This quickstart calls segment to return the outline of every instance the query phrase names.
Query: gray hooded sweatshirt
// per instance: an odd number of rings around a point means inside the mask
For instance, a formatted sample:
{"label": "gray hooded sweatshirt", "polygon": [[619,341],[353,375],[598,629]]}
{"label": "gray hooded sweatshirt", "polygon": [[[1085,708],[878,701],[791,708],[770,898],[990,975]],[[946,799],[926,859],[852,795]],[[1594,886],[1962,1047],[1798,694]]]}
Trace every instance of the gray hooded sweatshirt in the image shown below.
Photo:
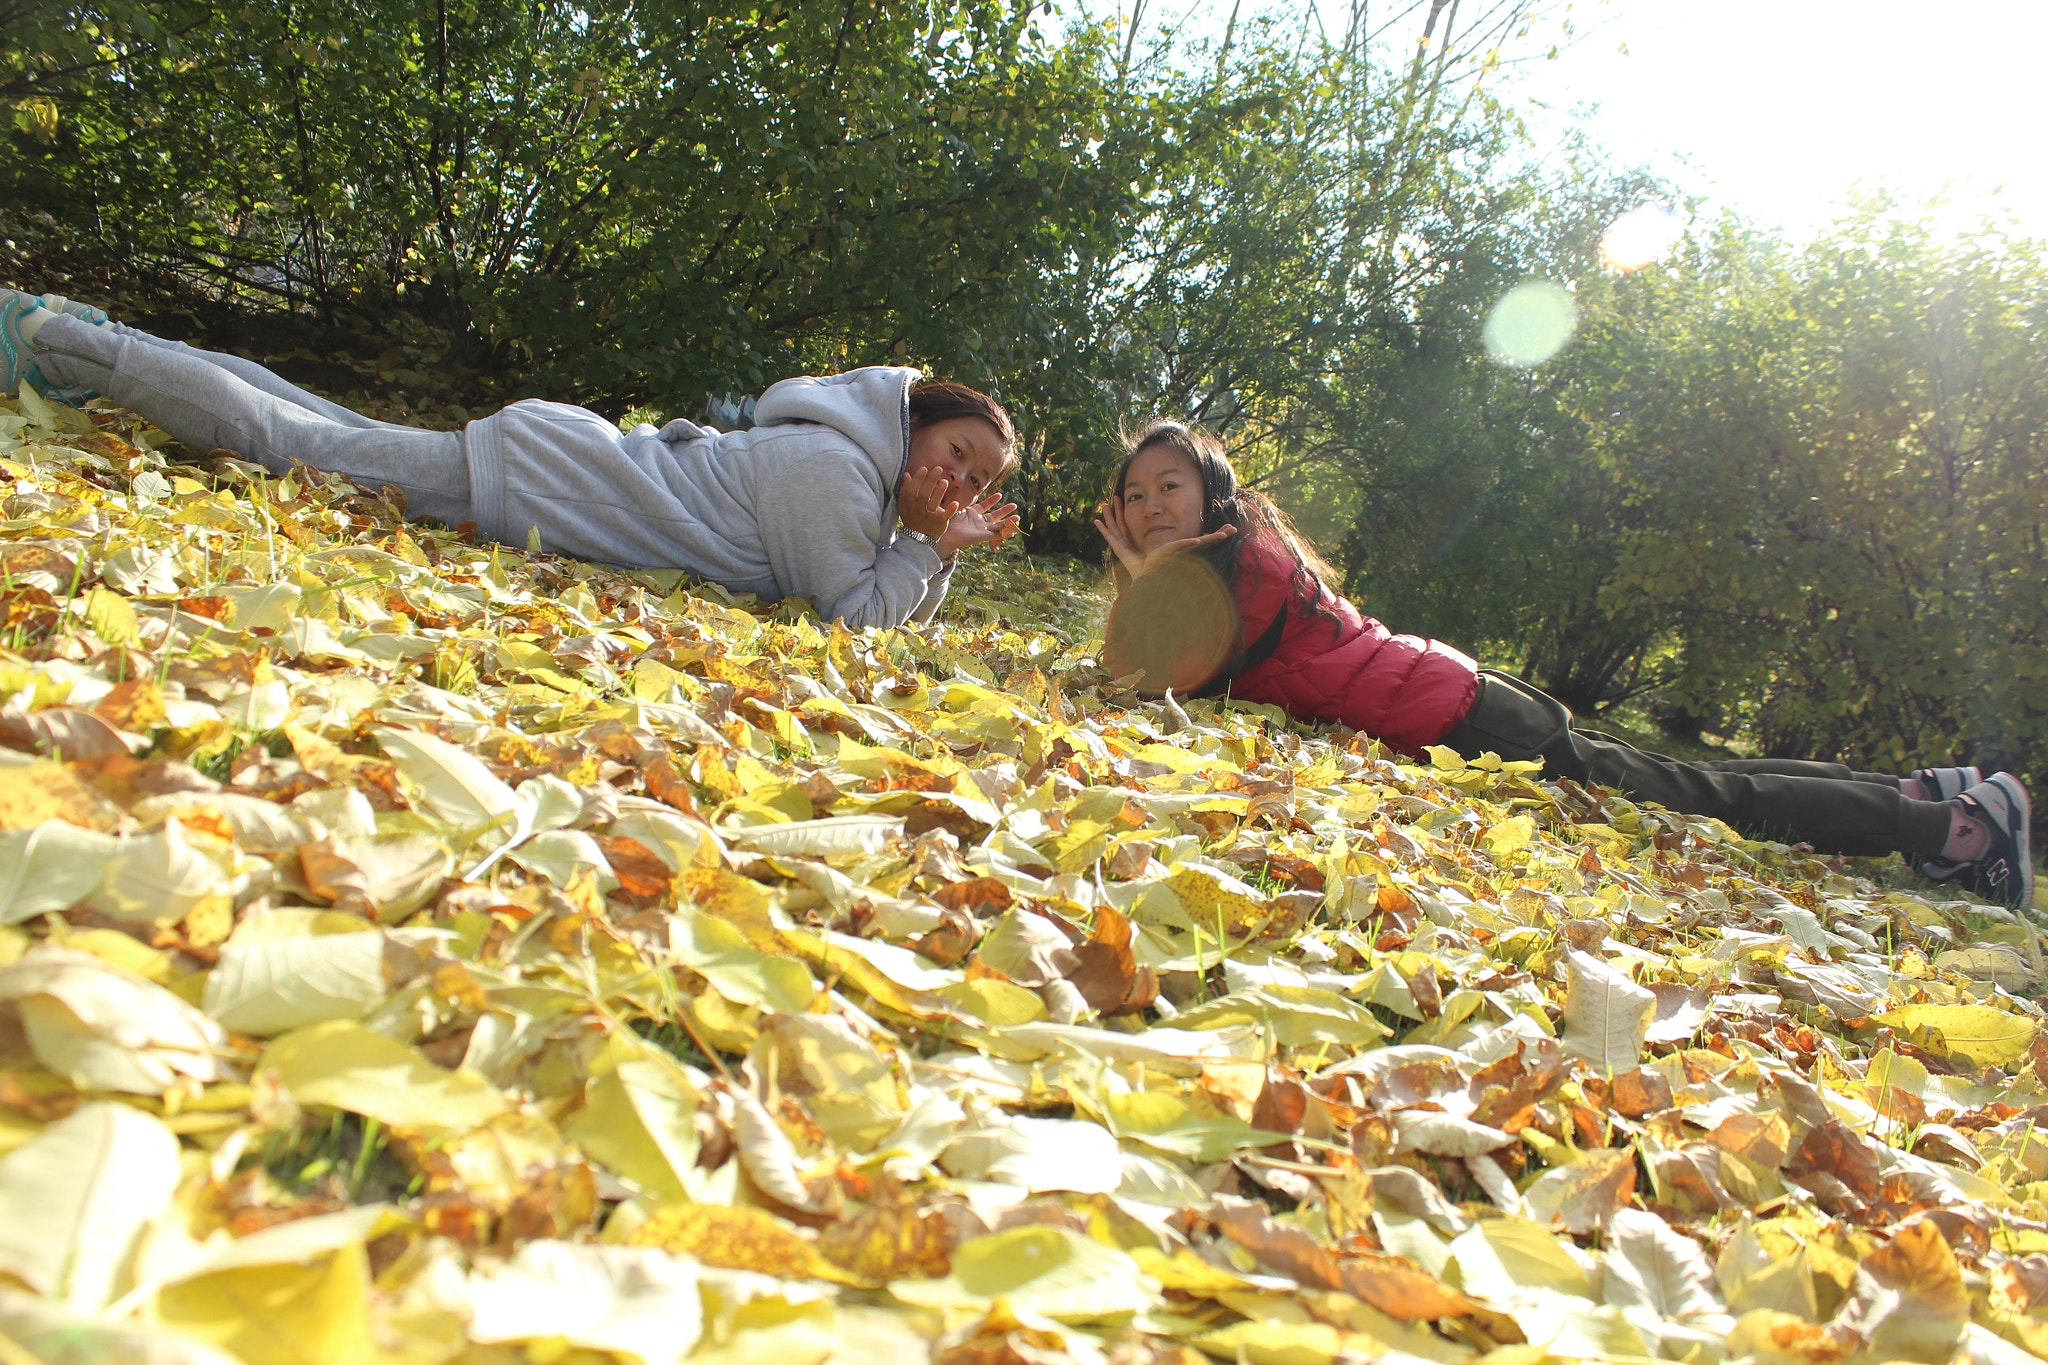
{"label": "gray hooded sweatshirt", "polygon": [[771,386],[759,399],[752,429],[725,433],[684,419],[619,435],[616,426],[582,408],[540,401],[520,402],[464,430],[474,518],[485,535],[517,544],[536,525],[547,549],[623,565],[681,567],[739,592],[811,598],[822,615],[858,627],[929,619],[945,596],[948,574],[932,547],[897,535],[895,490],[908,458],[908,393],[918,370],[872,366],[829,377],[794,377]]}
{"label": "gray hooded sweatshirt", "polygon": [[283,474],[297,462],[340,473],[369,490],[392,485],[405,493],[410,510],[455,524],[471,520],[490,538],[521,545],[534,529],[547,550],[630,567],[676,568],[769,600],[800,595],[853,628],[931,619],[945,596],[950,570],[929,545],[897,536],[896,488],[908,458],[908,392],[919,371],[893,367],[860,368],[837,376],[783,380],[761,395],[752,430],[726,433],[681,420],[620,435],[615,425],[588,409],[526,400],[455,432],[434,432],[372,420],[300,389],[252,361],[188,347],[118,324],[95,326],[65,315],[48,322],[35,337],[35,358],[50,381],[104,392],[198,449],[226,448]]}

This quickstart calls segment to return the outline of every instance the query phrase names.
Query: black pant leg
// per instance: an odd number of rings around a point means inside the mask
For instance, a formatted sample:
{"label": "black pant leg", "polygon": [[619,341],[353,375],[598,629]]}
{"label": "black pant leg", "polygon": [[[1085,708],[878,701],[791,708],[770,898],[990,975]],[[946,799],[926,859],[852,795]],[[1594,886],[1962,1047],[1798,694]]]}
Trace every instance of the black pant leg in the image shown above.
{"label": "black pant leg", "polygon": [[1823,778],[1829,780],[1862,782],[1883,786],[1898,786],[1899,779],[1893,775],[1859,771],[1842,764],[1790,759],[1736,759],[1699,762],[1698,766],[1716,771],[1725,772]]}
{"label": "black pant leg", "polygon": [[1693,763],[1642,750],[1613,737],[1576,729],[1568,707],[1520,679],[1486,669],[1472,711],[1443,743],[1469,759],[1489,750],[1507,759],[1544,759],[1546,774],[1615,788],[1633,799],[1659,803],[1675,811],[1718,818],[1749,837],[1808,843],[1823,852],[1873,856],[1899,851],[1918,858],[1937,855],[1949,836],[1950,812],[1946,804],[1909,800],[1892,781],[1869,780],[1840,765],[1800,765],[1801,772],[1786,772],[1789,761],[1763,760],[1778,770],[1760,770],[1740,760],[1737,765]]}

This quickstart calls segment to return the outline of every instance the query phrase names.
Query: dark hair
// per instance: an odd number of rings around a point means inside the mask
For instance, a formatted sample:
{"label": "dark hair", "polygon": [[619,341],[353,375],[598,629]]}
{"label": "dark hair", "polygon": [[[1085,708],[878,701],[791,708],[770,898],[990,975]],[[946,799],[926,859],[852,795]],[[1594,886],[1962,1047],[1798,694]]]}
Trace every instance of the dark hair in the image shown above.
{"label": "dark hair", "polygon": [[[1129,470],[1136,458],[1150,448],[1165,446],[1188,459],[1201,480],[1203,501],[1202,535],[1229,525],[1237,527],[1240,533],[1202,551],[1225,583],[1234,589],[1238,579],[1243,542],[1252,535],[1269,535],[1286,547],[1296,564],[1292,585],[1301,608],[1328,615],[1328,608],[1319,604],[1326,591],[1334,595],[1336,573],[1292,523],[1285,513],[1261,492],[1241,486],[1220,438],[1205,428],[1165,418],[1154,418],[1123,437],[1127,452],[1116,473],[1111,494],[1121,503]],[[1126,572],[1112,554],[1112,568],[1120,588],[1127,585]]]}
{"label": "dark hair", "polygon": [[993,398],[964,385],[949,381],[927,381],[911,385],[908,397],[909,428],[913,431],[929,423],[962,417],[979,418],[995,428],[1002,440],[1004,451],[1003,462],[991,487],[1007,478],[1018,462],[1017,441],[1014,425],[1006,410]]}

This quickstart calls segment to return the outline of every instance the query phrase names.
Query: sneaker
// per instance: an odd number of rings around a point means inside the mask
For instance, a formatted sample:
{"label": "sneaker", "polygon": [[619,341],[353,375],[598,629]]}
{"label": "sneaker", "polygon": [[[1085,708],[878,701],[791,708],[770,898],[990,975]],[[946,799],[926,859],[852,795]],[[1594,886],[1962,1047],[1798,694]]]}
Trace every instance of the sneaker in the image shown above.
{"label": "sneaker", "polygon": [[1924,788],[1934,793],[1930,800],[1949,801],[1983,782],[1984,778],[1979,768],[1974,766],[1915,769],[1909,776],[1920,781]]}
{"label": "sneaker", "polygon": [[2008,773],[1998,773],[1953,798],[1953,804],[1988,827],[1991,844],[1983,857],[1960,865],[1953,880],[1962,887],[1988,900],[2022,910],[2031,909],[2035,884],[2030,844],[2031,809],[2028,793],[2018,778]]}
{"label": "sneaker", "polygon": [[43,307],[75,317],[91,325],[102,325],[110,321],[110,315],[104,310],[80,303],[57,294],[45,293],[39,297]]}
{"label": "sneaker", "polygon": [[[1950,801],[1983,781],[1981,770],[1976,766],[1918,768],[1909,775],[1921,782],[1924,788],[1934,794],[1927,799],[1937,801]],[[1950,883],[1961,873],[1967,864],[1934,857],[1918,865],[1922,875],[1939,884]]]}
{"label": "sneaker", "polygon": [[0,395],[13,395],[25,379],[41,390],[47,385],[32,356],[31,347],[20,331],[22,320],[42,307],[37,296],[0,288]]}
{"label": "sneaker", "polygon": [[1961,874],[1968,864],[1937,858],[1930,858],[1919,865],[1918,870],[1924,877],[1939,884],[1947,884]]}

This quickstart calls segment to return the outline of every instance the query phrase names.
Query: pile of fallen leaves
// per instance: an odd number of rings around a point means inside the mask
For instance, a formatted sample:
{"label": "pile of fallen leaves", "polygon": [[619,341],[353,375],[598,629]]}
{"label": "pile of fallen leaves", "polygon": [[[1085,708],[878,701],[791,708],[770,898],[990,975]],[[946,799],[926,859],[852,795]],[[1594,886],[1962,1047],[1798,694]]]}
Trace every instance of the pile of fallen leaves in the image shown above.
{"label": "pile of fallen leaves", "polygon": [[1495,761],[1412,764],[1349,732],[1305,732],[1264,708],[1138,702],[1097,666],[1092,640],[1046,627],[1100,615],[1088,586],[997,557],[930,628],[851,634],[806,612],[404,525],[396,496],[307,471],[280,480],[222,453],[178,464],[132,415],[53,408],[28,393],[0,418],[0,1138],[0,1360],[944,1362],[1667,1359],[2010,1361],[2048,1344],[2048,1062],[2035,931],[2005,910],[1884,890],[1846,866]]}

